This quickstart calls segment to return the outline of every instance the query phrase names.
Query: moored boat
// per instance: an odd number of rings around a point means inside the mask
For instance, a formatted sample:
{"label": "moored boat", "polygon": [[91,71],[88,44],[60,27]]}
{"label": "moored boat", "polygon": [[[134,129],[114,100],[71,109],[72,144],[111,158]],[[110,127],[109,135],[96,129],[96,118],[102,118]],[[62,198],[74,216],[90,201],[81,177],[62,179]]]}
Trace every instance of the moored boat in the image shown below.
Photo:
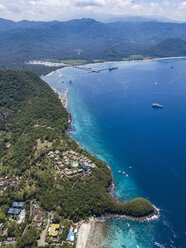
{"label": "moored boat", "polygon": [[110,71],[118,69],[118,67],[109,67],[109,71]]}
{"label": "moored boat", "polygon": [[152,106],[154,108],[163,108],[164,106],[157,103],[153,103]]}

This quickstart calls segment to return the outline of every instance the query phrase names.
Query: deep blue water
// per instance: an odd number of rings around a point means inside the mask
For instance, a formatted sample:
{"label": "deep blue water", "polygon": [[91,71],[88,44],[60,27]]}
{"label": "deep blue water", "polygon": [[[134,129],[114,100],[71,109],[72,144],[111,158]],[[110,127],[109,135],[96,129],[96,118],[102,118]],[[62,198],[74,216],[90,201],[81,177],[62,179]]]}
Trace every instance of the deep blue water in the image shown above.
{"label": "deep blue water", "polygon": [[[135,248],[137,244],[140,248],[167,247],[186,248],[186,242],[186,59],[175,59],[173,60],[138,62],[118,62],[111,65],[119,65],[119,70],[110,71],[103,71],[99,73],[91,73],[87,71],[74,68],[59,70],[45,77],[50,86],[62,92],[68,87],[70,100],[69,109],[72,114],[75,130],[72,136],[80,145],[106,162],[111,166],[116,186],[115,195],[124,200],[129,200],[134,197],[141,196],[148,198],[160,209],[161,219],[145,223],[131,222],[124,220],[106,220],[107,232],[107,238],[105,242],[105,247],[112,248],[118,247]],[[84,67],[96,69],[106,67],[111,64],[85,65]],[[155,102],[165,105],[163,109],[153,109],[151,105]],[[125,171],[130,177],[118,173],[119,170]],[[68,81],[72,79],[72,85]]]}

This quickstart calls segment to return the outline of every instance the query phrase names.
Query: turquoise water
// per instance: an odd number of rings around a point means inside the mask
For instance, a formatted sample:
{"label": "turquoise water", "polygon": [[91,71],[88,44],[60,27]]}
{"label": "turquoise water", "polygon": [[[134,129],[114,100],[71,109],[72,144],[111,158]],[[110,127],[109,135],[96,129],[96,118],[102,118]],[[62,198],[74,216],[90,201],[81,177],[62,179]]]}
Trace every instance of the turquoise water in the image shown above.
{"label": "turquoise water", "polygon": [[[91,73],[87,70],[83,70],[75,68],[68,68],[54,72],[44,78],[50,86],[62,92],[69,87],[69,109],[72,114],[75,131],[72,136],[80,145],[109,164],[112,170],[116,187],[115,193],[121,200],[129,200],[134,197],[141,196],[148,198],[160,209],[161,219],[143,223],[121,220],[106,220],[107,234],[104,247],[113,248],[118,247],[135,248],[138,244],[140,248],[163,247],[171,247],[182,248],[186,247],[186,186],[185,182],[186,170],[186,59],[174,60],[137,62],[121,62],[106,64],[88,65],[83,67],[97,69],[118,65],[119,69],[110,72],[106,70],[99,73]],[[164,109],[154,109],[150,106],[155,102],[164,105]],[[118,173],[118,170],[125,171],[129,176]]]}

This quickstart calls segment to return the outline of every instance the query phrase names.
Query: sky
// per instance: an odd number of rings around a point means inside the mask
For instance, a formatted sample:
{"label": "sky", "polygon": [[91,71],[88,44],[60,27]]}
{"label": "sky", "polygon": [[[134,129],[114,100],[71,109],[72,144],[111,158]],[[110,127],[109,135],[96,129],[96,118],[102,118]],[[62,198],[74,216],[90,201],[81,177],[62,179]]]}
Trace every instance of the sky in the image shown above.
{"label": "sky", "polygon": [[0,0],[0,18],[10,19],[15,21],[26,20],[40,20],[44,21],[55,20],[67,20],[71,19],[87,17],[96,19],[101,21],[105,20],[109,20],[109,18],[124,16],[145,16],[143,17],[151,16],[162,17],[173,20],[182,21],[186,21],[186,0]]}

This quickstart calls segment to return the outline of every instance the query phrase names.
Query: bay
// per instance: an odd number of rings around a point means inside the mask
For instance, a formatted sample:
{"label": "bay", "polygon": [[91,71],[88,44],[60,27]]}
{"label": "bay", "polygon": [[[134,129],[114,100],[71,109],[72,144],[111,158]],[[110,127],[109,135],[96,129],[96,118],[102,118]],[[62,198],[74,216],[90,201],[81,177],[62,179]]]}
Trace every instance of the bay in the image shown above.
{"label": "bay", "polygon": [[[166,60],[139,62],[119,62],[88,65],[77,68],[67,68],[56,71],[44,77],[50,86],[60,92],[64,92],[68,87],[69,91],[69,109],[73,118],[73,125],[75,129],[72,136],[81,146],[103,160],[111,167],[116,187],[115,195],[122,200],[128,200],[140,196],[145,197],[153,202],[160,209],[161,219],[145,223],[131,222],[124,220],[106,220],[107,236],[103,246],[110,248],[120,247],[133,248],[137,246],[145,248],[158,247],[169,247],[184,248],[186,243],[186,185],[185,181],[186,171],[186,59],[180,59]],[[93,74],[90,70],[98,70],[110,66],[118,66],[118,70],[105,70]],[[164,109],[152,109],[152,103],[158,103],[164,105]],[[123,174],[117,171],[124,171],[128,174],[128,178]]]}

